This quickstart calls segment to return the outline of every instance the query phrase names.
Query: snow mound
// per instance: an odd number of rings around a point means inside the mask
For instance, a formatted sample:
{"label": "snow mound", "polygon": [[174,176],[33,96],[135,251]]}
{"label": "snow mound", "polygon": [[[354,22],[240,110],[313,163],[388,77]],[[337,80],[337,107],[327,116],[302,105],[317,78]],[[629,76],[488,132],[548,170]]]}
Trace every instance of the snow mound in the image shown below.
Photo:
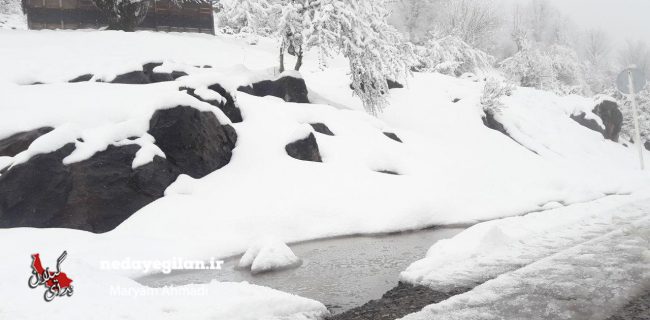
{"label": "snow mound", "polygon": [[249,268],[253,274],[266,272],[290,268],[298,266],[301,262],[301,261],[284,242],[274,239],[268,239],[262,242],[259,242],[249,248],[242,257],[238,265],[239,268]]}

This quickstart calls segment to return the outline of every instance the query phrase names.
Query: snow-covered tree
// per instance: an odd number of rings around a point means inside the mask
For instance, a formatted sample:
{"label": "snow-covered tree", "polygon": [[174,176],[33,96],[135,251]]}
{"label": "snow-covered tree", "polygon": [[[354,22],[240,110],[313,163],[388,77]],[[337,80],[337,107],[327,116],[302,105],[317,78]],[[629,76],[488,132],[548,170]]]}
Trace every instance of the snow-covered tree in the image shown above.
{"label": "snow-covered tree", "polygon": [[511,57],[499,63],[500,68],[508,78],[523,87],[531,87],[543,90],[553,91],[559,94],[584,94],[586,89],[586,84],[584,80],[585,69],[583,64],[574,50],[568,47],[557,45],[553,45],[545,47],[535,44],[526,47]]}
{"label": "snow-covered tree", "polygon": [[640,40],[638,41],[631,41],[629,40],[620,52],[619,62],[622,68],[625,68],[631,66],[635,66],[645,72],[646,75],[650,75],[650,49],[646,42]]}
{"label": "snow-covered tree", "polygon": [[236,33],[244,33],[268,36],[276,32],[279,26],[279,19],[283,6],[290,2],[289,0],[221,0],[219,4],[220,8],[217,18],[220,27],[230,29]]}
{"label": "snow-covered tree", "polygon": [[386,104],[386,98],[389,93],[387,79],[397,80],[406,78],[412,53],[397,30],[388,24],[388,13],[385,0],[291,0],[284,8],[279,31],[281,42],[280,60],[283,65],[284,51],[297,56],[296,71],[302,66],[302,56],[304,52],[314,49],[322,55],[322,61],[336,53],[342,54],[349,62],[353,90],[361,99],[368,113],[376,114],[381,111]]}
{"label": "snow-covered tree", "polygon": [[502,112],[503,104],[500,100],[503,96],[510,96],[516,87],[514,85],[502,80],[492,77],[490,77],[485,83],[484,89],[480,101],[481,105],[483,109],[486,114],[488,113],[492,115],[500,114]]}
{"label": "snow-covered tree", "polygon": [[419,43],[433,29],[433,24],[437,18],[437,14],[439,11],[441,0],[395,0],[392,7],[391,23],[406,33],[410,42]]}
{"label": "snow-covered tree", "polygon": [[454,36],[447,36],[438,40],[429,40],[424,45],[416,47],[416,53],[419,63],[415,70],[422,71],[436,72],[456,76],[460,76],[465,73],[483,74],[492,71],[495,62],[495,58],[484,52],[471,46],[459,38]]}
{"label": "snow-covered tree", "polygon": [[147,14],[151,3],[149,0],[93,0],[95,4],[100,10],[107,20],[109,25],[107,29],[112,30],[135,31],[135,28],[143,21]]}
{"label": "snow-covered tree", "polygon": [[439,15],[440,19],[437,28],[438,32],[438,36],[451,35],[456,36],[472,46],[478,48],[485,49],[489,49],[493,42],[495,33],[502,23],[497,7],[497,3],[492,0],[446,0],[441,7],[442,13]]}

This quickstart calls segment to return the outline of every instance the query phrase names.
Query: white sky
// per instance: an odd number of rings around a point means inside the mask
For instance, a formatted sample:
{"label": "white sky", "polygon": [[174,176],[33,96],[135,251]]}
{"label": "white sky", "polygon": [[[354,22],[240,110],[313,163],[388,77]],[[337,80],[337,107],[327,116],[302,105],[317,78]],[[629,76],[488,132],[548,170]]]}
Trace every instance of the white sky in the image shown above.
{"label": "white sky", "polygon": [[586,28],[599,27],[609,32],[611,36],[622,40],[631,39],[642,39],[650,44],[650,0],[549,0],[564,13],[571,17],[579,27]]}

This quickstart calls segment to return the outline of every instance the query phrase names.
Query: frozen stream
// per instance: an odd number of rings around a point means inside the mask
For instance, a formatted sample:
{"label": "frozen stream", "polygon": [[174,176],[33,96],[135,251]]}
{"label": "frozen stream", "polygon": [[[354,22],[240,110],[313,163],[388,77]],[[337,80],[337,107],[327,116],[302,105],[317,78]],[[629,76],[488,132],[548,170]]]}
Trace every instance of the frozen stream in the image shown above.
{"label": "frozen stream", "polygon": [[413,232],[373,236],[360,236],[336,238],[299,243],[289,246],[303,262],[299,268],[255,275],[235,268],[239,257],[227,260],[221,270],[179,271],[167,275],[161,274],[151,275],[137,280],[143,284],[154,287],[195,283],[207,283],[213,280],[238,282],[245,281],[255,284],[269,287],[317,300],[327,305],[333,313],[338,313],[377,298],[397,284],[399,275],[409,264],[423,257],[430,246],[437,241],[452,237],[464,229],[430,229]]}

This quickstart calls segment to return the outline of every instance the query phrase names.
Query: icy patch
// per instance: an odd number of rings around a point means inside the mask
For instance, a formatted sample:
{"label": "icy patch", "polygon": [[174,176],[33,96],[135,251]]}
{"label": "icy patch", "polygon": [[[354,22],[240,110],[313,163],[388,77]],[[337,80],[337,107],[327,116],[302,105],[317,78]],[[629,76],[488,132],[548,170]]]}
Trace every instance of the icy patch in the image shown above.
{"label": "icy patch", "polygon": [[239,268],[250,268],[253,274],[289,268],[298,266],[301,262],[299,259],[286,244],[276,239],[266,239],[268,240],[261,241],[250,247],[242,257],[238,265]]}

